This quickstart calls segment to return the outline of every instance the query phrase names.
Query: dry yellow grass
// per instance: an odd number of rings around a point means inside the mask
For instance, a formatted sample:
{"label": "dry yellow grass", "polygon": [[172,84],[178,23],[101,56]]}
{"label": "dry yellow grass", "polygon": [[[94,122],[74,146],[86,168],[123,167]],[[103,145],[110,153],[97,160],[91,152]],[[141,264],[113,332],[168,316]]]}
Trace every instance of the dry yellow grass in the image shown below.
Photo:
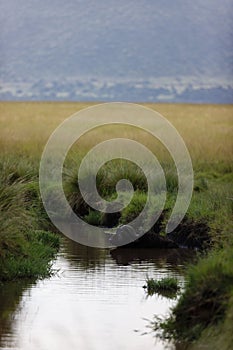
{"label": "dry yellow grass", "polygon": [[[159,112],[175,126],[183,138],[190,152],[193,162],[219,162],[232,163],[233,145],[233,105],[208,105],[164,104],[146,104],[144,105]],[[88,106],[94,105],[94,103],[27,102],[0,102],[0,148],[2,153],[9,152],[17,153],[28,152],[34,155],[40,155],[47,140],[54,129],[64,120],[76,112]],[[83,141],[83,145],[89,146],[102,140],[102,138],[106,139],[106,131],[108,131],[108,136],[129,136],[137,139],[137,137],[149,147],[155,141],[147,134],[143,132],[136,136],[137,132],[123,128],[119,128],[117,132],[110,129],[104,130],[100,132],[96,130],[91,132],[89,136]]]}

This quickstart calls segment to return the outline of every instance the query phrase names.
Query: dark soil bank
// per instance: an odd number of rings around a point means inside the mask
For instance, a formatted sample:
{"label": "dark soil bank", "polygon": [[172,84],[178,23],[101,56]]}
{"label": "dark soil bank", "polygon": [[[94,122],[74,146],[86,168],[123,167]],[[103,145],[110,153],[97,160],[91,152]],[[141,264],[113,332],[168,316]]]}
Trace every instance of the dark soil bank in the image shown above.
{"label": "dark soil bank", "polygon": [[[139,238],[132,242],[123,246],[125,248],[156,248],[161,249],[182,248],[186,248],[197,249],[202,250],[210,247],[211,241],[210,232],[209,228],[207,224],[202,222],[196,222],[189,220],[184,220],[179,225],[173,232],[166,236],[160,234],[161,230],[161,226],[160,222],[154,226],[151,230]],[[117,246],[117,234],[116,239],[112,240],[115,241]]]}

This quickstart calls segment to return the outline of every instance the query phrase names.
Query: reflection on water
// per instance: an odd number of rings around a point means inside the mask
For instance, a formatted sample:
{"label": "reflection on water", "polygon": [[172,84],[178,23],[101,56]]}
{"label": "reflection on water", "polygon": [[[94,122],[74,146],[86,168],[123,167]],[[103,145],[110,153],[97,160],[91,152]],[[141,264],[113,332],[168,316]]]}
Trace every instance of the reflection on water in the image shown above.
{"label": "reflection on water", "polygon": [[0,346],[3,344],[8,347],[14,344],[15,339],[15,335],[13,331],[14,321],[17,315],[20,310],[20,303],[23,293],[29,285],[28,282],[23,282],[17,283],[8,283],[4,285],[4,287],[0,285]]}
{"label": "reflection on water", "polygon": [[194,258],[194,253],[187,249],[137,249],[121,248],[111,250],[110,254],[115,261],[119,265],[128,265],[134,263],[139,263],[145,261],[154,263],[159,268],[166,267],[170,271],[183,271],[184,265],[187,263],[189,263],[191,258]]}
{"label": "reflection on water", "polygon": [[148,327],[148,319],[152,320],[155,314],[161,316],[166,315],[175,301],[157,295],[147,298],[143,286],[147,275],[157,278],[168,276],[175,276],[183,283],[183,268],[186,262],[191,259],[189,250],[160,250],[128,249],[120,248],[110,251],[84,247],[65,238],[60,254],[54,264],[54,268],[57,272],[53,277],[33,284],[25,283],[11,283],[0,287],[0,349],[38,350],[61,350],[65,349],[95,350],[142,349],[153,350],[165,349],[165,344],[156,340]]}

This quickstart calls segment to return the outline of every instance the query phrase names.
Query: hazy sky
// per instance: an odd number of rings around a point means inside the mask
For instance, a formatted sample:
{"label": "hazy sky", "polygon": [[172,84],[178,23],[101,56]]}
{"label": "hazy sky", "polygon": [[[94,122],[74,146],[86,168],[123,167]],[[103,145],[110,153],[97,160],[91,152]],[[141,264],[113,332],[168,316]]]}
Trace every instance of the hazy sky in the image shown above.
{"label": "hazy sky", "polygon": [[143,79],[150,77],[178,76],[214,76],[227,77],[232,76],[232,57],[233,29],[232,24],[233,0],[143,0],[139,1],[131,0],[92,0],[88,1],[72,0],[66,1],[62,0],[0,0],[0,20],[1,24],[0,39],[0,50],[1,54],[0,69],[0,78],[7,80],[50,78],[73,76],[78,77],[129,77]]}

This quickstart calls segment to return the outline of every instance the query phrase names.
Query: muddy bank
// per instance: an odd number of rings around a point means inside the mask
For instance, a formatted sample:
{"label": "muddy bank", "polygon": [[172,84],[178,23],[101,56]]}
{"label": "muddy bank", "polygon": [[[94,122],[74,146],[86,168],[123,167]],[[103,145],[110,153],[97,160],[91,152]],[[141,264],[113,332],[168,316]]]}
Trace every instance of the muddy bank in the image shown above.
{"label": "muddy bank", "polygon": [[201,249],[199,250],[207,249],[211,244],[211,240],[210,229],[206,222],[196,222],[189,219],[184,219],[178,226],[175,230],[168,235],[168,238],[178,245],[180,247],[185,247],[195,249]]}
{"label": "muddy bank", "polygon": [[[185,218],[173,232],[167,235],[163,235],[159,232],[163,232],[161,225],[161,221],[157,224],[148,232],[143,235],[132,242],[121,247],[125,248],[149,248],[166,249],[183,248],[196,249],[200,250],[207,249],[211,245],[211,241],[210,230],[207,224],[203,222],[196,222],[186,219]],[[120,234],[120,229],[117,229],[116,235],[112,240],[112,244],[118,245],[118,243],[121,239]],[[131,228],[129,224],[121,227],[124,228]]]}

